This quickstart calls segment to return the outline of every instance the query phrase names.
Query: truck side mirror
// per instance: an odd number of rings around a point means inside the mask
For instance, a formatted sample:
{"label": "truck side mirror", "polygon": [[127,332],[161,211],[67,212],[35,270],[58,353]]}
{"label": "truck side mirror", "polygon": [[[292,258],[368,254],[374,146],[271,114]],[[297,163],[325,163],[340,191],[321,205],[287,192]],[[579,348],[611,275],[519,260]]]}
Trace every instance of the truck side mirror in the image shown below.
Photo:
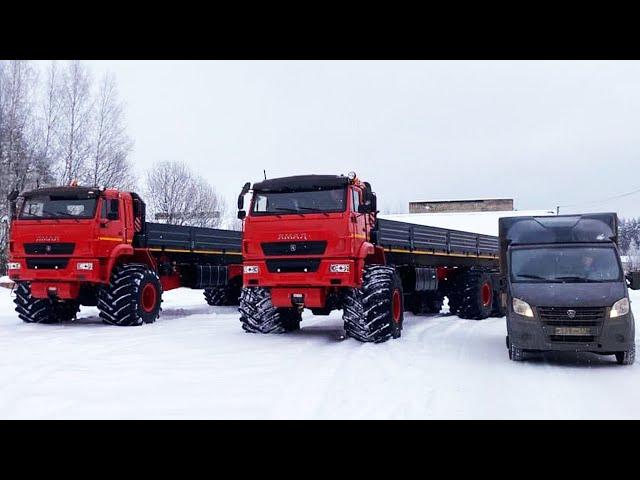
{"label": "truck side mirror", "polygon": [[246,182],[248,183],[245,183],[238,197],[238,200],[237,205],[239,210],[242,210],[244,207],[244,197],[249,190],[251,186],[250,182]]}
{"label": "truck side mirror", "polygon": [[640,271],[632,271],[634,272],[629,272],[626,276],[628,283],[629,288],[633,290],[640,290]]}
{"label": "truck side mirror", "polygon": [[237,214],[237,218],[240,220],[243,220],[246,216],[246,211],[242,210],[239,210]]}

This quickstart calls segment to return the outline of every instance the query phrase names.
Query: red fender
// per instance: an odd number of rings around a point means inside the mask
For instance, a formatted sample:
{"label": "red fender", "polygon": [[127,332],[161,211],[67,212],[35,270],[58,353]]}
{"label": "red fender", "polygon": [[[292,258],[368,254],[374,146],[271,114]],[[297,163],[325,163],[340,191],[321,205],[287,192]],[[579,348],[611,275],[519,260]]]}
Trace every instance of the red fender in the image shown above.
{"label": "red fender", "polygon": [[134,249],[131,245],[127,244],[118,244],[112,251],[108,260],[106,274],[108,278],[105,279],[107,283],[109,282],[111,277],[112,271],[119,258],[123,256],[132,256],[134,253]]}

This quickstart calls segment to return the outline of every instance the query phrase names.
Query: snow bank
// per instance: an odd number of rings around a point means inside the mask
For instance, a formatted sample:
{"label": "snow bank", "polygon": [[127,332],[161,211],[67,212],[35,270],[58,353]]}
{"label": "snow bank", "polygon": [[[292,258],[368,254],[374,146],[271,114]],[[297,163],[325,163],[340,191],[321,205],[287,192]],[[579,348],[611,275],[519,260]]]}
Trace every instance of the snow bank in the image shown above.
{"label": "snow bank", "polygon": [[498,219],[502,217],[517,216],[540,216],[555,215],[555,212],[551,210],[524,210],[522,211],[479,212],[443,213],[396,214],[380,214],[379,217],[387,219],[407,222],[422,225],[466,231],[470,232],[498,236]]}
{"label": "snow bank", "polygon": [[[199,291],[182,289],[166,292],[162,315],[156,324],[121,328],[102,324],[94,308],[82,308],[78,321],[60,325],[25,325],[14,312],[9,290],[0,289],[0,418],[52,419],[67,418],[157,418],[162,419],[227,418],[256,419],[287,418],[391,419],[474,418],[516,419],[521,418],[640,418],[640,364],[627,367],[617,366],[613,357],[570,353],[540,355],[524,363],[509,362],[505,345],[505,319],[462,320],[447,313],[418,317],[407,313],[402,338],[377,345],[363,344],[344,338],[339,311],[327,317],[313,317],[306,311],[300,332],[283,335],[255,335],[243,333],[234,307],[208,307]],[[640,294],[633,292],[633,299],[640,301]]]}

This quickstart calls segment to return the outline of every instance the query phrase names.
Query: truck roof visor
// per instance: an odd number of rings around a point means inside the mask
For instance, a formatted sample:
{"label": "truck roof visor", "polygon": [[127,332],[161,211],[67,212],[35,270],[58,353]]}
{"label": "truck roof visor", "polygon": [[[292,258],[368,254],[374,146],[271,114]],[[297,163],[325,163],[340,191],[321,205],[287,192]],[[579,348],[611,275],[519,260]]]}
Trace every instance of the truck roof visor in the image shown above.
{"label": "truck roof visor", "polygon": [[348,178],[344,176],[328,175],[303,175],[299,176],[291,176],[265,180],[254,184],[253,190],[260,192],[283,192],[298,191],[321,190],[338,188],[342,188],[347,186],[349,182]]}
{"label": "truck roof visor", "polygon": [[617,242],[617,213],[600,213],[598,214],[572,215],[533,217],[504,217],[499,220],[500,241],[513,244],[577,243],[606,242]]}

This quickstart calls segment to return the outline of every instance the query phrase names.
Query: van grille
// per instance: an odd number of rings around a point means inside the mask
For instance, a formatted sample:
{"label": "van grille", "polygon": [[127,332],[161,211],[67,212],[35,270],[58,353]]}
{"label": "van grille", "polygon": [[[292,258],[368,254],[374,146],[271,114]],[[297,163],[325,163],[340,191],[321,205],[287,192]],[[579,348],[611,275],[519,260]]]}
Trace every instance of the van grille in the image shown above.
{"label": "van grille", "polygon": [[[538,312],[542,321],[552,321],[569,322],[570,325],[576,325],[576,322],[586,321],[587,322],[600,320],[604,318],[606,309],[605,307],[538,307]],[[571,316],[569,315],[569,311],[575,312],[575,315]]]}

